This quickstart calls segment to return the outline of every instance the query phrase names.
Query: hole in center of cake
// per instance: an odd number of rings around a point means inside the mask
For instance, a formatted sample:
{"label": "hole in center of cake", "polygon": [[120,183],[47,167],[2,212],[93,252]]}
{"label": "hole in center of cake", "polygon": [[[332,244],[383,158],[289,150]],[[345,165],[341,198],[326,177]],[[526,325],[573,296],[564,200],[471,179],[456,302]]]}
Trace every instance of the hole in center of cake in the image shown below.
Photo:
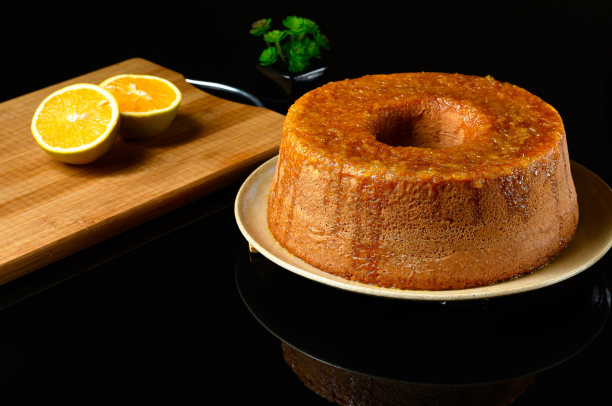
{"label": "hole in center of cake", "polygon": [[462,118],[448,107],[432,103],[400,108],[394,107],[382,108],[373,123],[373,131],[377,140],[388,145],[396,147],[414,147],[435,149],[446,148],[462,144],[465,137],[464,125]]}

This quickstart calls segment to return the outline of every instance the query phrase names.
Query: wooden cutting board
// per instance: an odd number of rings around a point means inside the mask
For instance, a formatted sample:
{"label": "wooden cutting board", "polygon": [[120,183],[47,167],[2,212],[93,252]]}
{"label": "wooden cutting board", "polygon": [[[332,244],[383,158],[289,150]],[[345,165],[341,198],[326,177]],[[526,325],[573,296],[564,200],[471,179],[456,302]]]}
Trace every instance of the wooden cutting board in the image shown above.
{"label": "wooden cutting board", "polygon": [[[209,194],[241,179],[262,163],[278,153],[284,116],[269,110],[235,103],[212,96],[188,84],[182,75],[143,59],[131,59],[126,61],[0,104],[0,284],[3,284]],[[36,143],[30,131],[31,121],[36,108],[51,92],[75,83],[101,83],[104,79],[123,73],[155,75],[170,80],[181,90],[183,97],[176,119],[165,133],[150,140],[129,142],[119,138],[109,153],[91,164],[80,166],[67,165],[53,160]]]}

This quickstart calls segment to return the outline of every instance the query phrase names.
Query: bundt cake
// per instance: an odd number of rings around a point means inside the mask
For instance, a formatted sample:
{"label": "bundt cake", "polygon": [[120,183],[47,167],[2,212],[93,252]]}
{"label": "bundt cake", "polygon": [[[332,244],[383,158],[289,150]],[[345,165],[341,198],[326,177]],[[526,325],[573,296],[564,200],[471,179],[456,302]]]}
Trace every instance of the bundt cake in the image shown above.
{"label": "bundt cake", "polygon": [[290,109],[285,119],[278,163],[268,199],[268,226],[275,239],[291,253],[318,269],[355,281],[389,288],[429,290],[458,289],[486,285],[516,277],[541,267],[562,250],[574,235],[578,221],[578,205],[570,168],[564,126],[557,111],[539,98],[516,86],[485,77],[438,73],[407,73],[370,76],[330,83],[304,95]]}

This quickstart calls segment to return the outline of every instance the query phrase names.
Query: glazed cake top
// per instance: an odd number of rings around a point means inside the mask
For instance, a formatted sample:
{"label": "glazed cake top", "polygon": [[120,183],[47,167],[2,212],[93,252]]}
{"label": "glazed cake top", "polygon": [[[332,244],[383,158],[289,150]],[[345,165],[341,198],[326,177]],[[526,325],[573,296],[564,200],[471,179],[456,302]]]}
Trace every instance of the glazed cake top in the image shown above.
{"label": "glazed cake top", "polygon": [[538,97],[517,86],[497,81],[492,78],[440,73],[406,73],[400,74],[367,76],[357,79],[329,83],[304,95],[290,108],[284,124],[283,143],[292,143],[292,150],[319,162],[342,162],[346,171],[398,173],[411,178],[425,180],[469,180],[494,178],[513,173],[517,167],[524,167],[558,151],[559,145],[565,135],[563,124],[557,111]]}

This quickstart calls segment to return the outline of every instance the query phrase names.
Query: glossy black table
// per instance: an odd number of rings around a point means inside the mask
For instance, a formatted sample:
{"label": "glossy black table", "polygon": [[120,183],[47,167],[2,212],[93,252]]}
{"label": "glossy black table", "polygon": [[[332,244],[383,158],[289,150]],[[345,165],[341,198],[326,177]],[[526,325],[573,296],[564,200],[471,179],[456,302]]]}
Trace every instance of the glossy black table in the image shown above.
{"label": "glossy black table", "polygon": [[[308,306],[294,309],[288,305],[308,298],[311,287],[315,297],[330,306],[338,296],[339,307],[351,305],[361,311],[394,308],[392,299],[374,304],[371,299],[317,285],[260,261],[250,262],[247,244],[235,224],[232,204],[239,185],[234,185],[177,211],[54,264],[0,288],[3,309],[0,313],[0,399],[26,404],[36,401],[48,404],[99,404],[206,401],[212,393],[222,393],[226,404],[311,405],[331,403],[308,390],[284,361],[279,339],[257,320],[242,300],[235,275],[256,277],[258,272],[269,272],[269,304],[293,316],[287,323],[298,328]],[[609,296],[603,278],[611,279],[605,258],[577,279],[578,289],[569,284],[551,289],[556,301],[566,289],[578,303],[567,326],[563,315],[552,309],[534,309],[534,313],[558,314],[542,324],[555,328],[549,331],[530,324],[534,334],[518,329],[514,307],[529,312],[528,304],[538,303],[538,298],[510,297],[483,307],[483,303],[396,303],[400,309],[410,309],[416,317],[445,317],[451,322],[483,313],[495,315],[501,312],[509,322],[507,339],[526,337],[509,350],[519,354],[531,351],[527,370],[535,364],[536,380],[514,404],[595,404],[610,400],[612,324],[606,321]],[[353,358],[361,361],[376,345],[385,345],[385,330],[361,326],[374,339]],[[284,337],[290,344],[307,351],[320,343],[314,328],[309,335]],[[409,379],[431,383],[448,383],[449,369],[436,376],[434,368],[420,374],[413,370]],[[502,379],[516,373],[499,367],[491,371],[491,378]],[[534,348],[546,348],[547,343],[563,352],[547,351],[540,360]],[[442,337],[432,344],[452,346],[454,337]],[[376,364],[378,376],[395,372]],[[250,284],[256,294],[261,294],[262,287]],[[353,320],[352,316],[339,323],[340,327]],[[485,348],[495,348],[494,343],[486,342]],[[307,323],[316,325],[312,318]]]}
{"label": "glossy black table", "polygon": [[293,347],[315,359],[342,369],[375,378],[410,384],[448,386],[479,385],[507,381],[532,375],[562,363],[578,353],[596,338],[606,323],[610,311],[611,293],[602,271],[582,273],[566,281],[530,292],[481,300],[437,302],[399,300],[362,295],[320,284],[287,271],[265,258],[243,253],[236,260],[236,281],[243,300],[254,316],[273,334]]}

